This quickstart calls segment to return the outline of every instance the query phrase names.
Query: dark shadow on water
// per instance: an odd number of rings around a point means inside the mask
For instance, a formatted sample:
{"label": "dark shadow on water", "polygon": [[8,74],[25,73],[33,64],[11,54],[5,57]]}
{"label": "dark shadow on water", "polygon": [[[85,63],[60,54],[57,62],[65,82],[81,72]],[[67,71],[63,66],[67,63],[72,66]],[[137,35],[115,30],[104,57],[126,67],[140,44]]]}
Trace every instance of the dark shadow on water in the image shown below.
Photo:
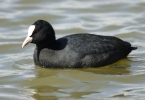
{"label": "dark shadow on water", "polygon": [[123,75],[130,74],[129,66],[130,68],[131,66],[131,62],[129,58],[125,58],[127,59],[123,59],[117,62],[110,65],[96,68],[91,68],[83,69],[79,69],[82,71],[91,72],[95,74],[103,74],[118,75]]}

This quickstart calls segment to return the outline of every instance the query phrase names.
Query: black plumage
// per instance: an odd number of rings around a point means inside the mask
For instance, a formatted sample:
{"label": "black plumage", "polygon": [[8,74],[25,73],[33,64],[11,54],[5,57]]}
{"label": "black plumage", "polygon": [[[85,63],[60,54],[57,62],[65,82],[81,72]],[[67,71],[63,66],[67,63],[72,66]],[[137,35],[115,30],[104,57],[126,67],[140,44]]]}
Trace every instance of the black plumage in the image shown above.
{"label": "black plumage", "polygon": [[43,20],[38,20],[32,25],[36,26],[31,35],[32,39],[31,43],[37,44],[34,53],[34,61],[36,65],[44,67],[53,68],[73,68],[92,67],[96,67],[103,66],[114,63],[115,62],[126,57],[133,50],[138,49],[135,47],[131,47],[131,44],[120,39],[116,37],[110,36],[103,36],[90,34],[84,33],[70,35],[60,38],[56,40],[55,37],[55,33],[51,25],[47,22]]}

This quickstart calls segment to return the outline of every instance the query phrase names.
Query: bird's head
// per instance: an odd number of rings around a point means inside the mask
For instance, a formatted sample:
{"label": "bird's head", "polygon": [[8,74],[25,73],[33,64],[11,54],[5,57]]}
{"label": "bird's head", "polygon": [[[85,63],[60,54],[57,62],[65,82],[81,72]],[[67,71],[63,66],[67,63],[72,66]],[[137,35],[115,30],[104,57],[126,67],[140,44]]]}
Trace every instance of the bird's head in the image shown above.
{"label": "bird's head", "polygon": [[22,45],[22,48],[26,46],[27,44],[31,43],[38,44],[42,44],[42,45],[48,42],[53,42],[55,39],[55,33],[51,25],[46,21],[42,20],[38,20],[35,22],[30,26],[28,30],[28,34]]}

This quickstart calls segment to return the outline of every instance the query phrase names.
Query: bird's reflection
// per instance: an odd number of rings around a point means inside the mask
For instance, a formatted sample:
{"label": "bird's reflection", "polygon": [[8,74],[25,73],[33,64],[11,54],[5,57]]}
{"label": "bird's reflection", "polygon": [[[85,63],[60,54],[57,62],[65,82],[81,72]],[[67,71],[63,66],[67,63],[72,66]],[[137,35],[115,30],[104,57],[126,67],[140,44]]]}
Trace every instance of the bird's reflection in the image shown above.
{"label": "bird's reflection", "polygon": [[95,74],[103,74],[118,75],[123,75],[130,74],[131,71],[129,69],[131,66],[131,60],[128,58],[121,60],[113,64],[107,66],[96,68],[92,68],[84,69],[81,71],[91,72]]}
{"label": "bird's reflection", "polygon": [[[96,91],[100,89],[100,87],[96,88],[96,85],[93,86],[89,84],[93,84],[92,83],[97,81],[97,82],[106,81],[106,82],[107,83],[103,82],[105,84],[103,85],[108,84],[107,81],[111,79],[108,78],[107,76],[105,80],[104,77],[109,74],[110,75],[113,77],[114,77],[117,75],[126,75],[130,73],[129,67],[131,66],[131,62],[129,58],[125,59],[124,59],[118,62],[108,66],[96,68],[92,68],[76,69],[53,69],[43,68],[36,66],[34,70],[35,76],[36,77],[32,79],[27,81],[25,85],[27,85],[29,89],[34,89],[35,91],[32,96],[37,100],[47,100],[51,99],[56,100],[60,97],[62,96],[65,97],[72,97],[76,96],[76,98],[78,98],[84,95],[89,94],[95,93],[99,93],[100,92]],[[91,88],[94,88],[94,90],[90,91],[88,91],[88,89],[81,91],[78,92],[78,90],[82,89],[87,86]],[[99,84],[98,85],[99,87]]]}

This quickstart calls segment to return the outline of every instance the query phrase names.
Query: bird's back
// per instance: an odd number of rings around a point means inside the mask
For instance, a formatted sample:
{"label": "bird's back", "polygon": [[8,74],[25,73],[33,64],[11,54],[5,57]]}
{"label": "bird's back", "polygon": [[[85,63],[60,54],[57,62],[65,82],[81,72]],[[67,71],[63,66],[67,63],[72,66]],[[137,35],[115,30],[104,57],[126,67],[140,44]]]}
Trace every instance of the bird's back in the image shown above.
{"label": "bird's back", "polygon": [[65,46],[67,47],[72,51],[76,52],[80,52],[80,54],[84,54],[84,55],[88,53],[89,54],[94,53],[94,52],[98,54],[111,52],[114,51],[118,50],[124,52],[129,52],[130,49],[131,51],[131,44],[120,39],[116,37],[108,36],[104,36],[89,34],[77,34],[73,35],[69,35],[65,37],[58,39],[58,41],[60,41],[64,39],[66,40],[66,43],[63,43],[67,45]]}

